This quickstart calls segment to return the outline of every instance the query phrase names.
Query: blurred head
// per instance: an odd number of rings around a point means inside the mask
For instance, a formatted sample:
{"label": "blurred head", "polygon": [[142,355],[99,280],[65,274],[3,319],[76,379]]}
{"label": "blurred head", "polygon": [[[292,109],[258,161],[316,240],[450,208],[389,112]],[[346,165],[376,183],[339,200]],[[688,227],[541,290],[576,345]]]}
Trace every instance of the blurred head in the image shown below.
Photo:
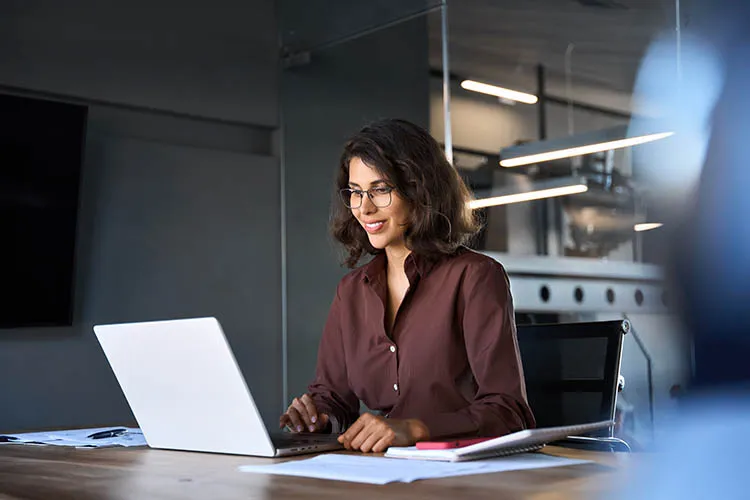
{"label": "blurred head", "polygon": [[336,184],[338,198],[333,204],[332,231],[335,238],[344,245],[348,252],[346,262],[349,267],[354,267],[364,252],[374,254],[389,248],[402,246],[415,253],[430,258],[452,253],[478,231],[478,225],[467,203],[470,199],[470,193],[455,169],[448,163],[438,143],[422,128],[403,120],[388,119],[376,122],[364,128],[347,142],[340,160]]}

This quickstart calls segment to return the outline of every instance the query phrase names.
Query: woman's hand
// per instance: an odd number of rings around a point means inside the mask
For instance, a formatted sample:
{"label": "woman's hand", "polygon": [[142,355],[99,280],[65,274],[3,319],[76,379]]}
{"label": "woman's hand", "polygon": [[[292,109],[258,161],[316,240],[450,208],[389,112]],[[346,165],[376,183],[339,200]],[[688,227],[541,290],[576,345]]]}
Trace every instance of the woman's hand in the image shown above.
{"label": "woman's hand", "polygon": [[285,413],[279,418],[279,428],[286,426],[293,432],[297,433],[302,432],[323,432],[326,428],[330,419],[327,414],[318,412],[314,403],[309,394],[305,394],[298,398],[295,397]]}
{"label": "woman's hand", "polygon": [[429,431],[424,423],[416,419],[387,419],[383,417],[366,413],[361,415],[355,423],[343,434],[337,439],[347,450],[358,450],[364,452],[383,452],[390,446],[409,446],[429,438]]}

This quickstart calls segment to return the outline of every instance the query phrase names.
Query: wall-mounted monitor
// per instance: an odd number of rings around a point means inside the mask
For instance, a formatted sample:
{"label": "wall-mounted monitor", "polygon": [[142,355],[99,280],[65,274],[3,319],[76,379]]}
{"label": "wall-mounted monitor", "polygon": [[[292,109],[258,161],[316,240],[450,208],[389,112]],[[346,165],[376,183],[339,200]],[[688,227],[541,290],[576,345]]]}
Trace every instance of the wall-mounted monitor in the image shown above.
{"label": "wall-mounted monitor", "polygon": [[0,288],[0,328],[70,325],[73,320],[74,300],[76,240],[80,185],[87,114],[85,106],[11,95],[0,94]]}

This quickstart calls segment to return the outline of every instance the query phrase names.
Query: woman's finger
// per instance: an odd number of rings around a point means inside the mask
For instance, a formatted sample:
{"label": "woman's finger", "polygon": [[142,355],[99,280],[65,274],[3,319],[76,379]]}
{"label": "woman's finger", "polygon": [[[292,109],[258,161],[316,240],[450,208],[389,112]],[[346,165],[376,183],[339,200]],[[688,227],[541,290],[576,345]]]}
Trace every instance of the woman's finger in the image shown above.
{"label": "woman's finger", "polygon": [[[310,420],[311,424],[315,426],[318,424],[318,418],[319,418],[316,406],[313,400],[309,394],[304,394],[300,399],[301,402],[305,407]],[[310,429],[311,432],[315,430],[314,427]]]}
{"label": "woman's finger", "polygon": [[300,418],[300,424],[303,425],[304,429],[308,431],[313,424],[310,419],[307,408],[298,397],[293,399],[292,406],[298,413]]}
{"label": "woman's finger", "polygon": [[372,433],[367,437],[359,448],[361,452],[367,453],[371,451],[376,443],[382,440],[382,437],[376,433]]}
{"label": "woman's finger", "polygon": [[295,407],[291,406],[287,411],[287,415],[288,415],[291,422],[290,429],[294,432],[301,432],[304,430],[303,423],[299,413]]}
{"label": "woman's finger", "polygon": [[352,449],[356,450],[360,450],[362,446],[368,438],[374,434],[378,439],[381,437],[378,432],[378,427],[370,424],[364,426],[352,440],[350,444]]}
{"label": "woman's finger", "polygon": [[393,436],[383,436],[372,448],[372,453],[381,453],[387,450],[393,443]]}
{"label": "woman's finger", "polygon": [[359,433],[364,427],[364,424],[361,417],[351,426],[340,436],[339,435],[338,441],[344,445],[346,449],[351,449],[351,442]]}

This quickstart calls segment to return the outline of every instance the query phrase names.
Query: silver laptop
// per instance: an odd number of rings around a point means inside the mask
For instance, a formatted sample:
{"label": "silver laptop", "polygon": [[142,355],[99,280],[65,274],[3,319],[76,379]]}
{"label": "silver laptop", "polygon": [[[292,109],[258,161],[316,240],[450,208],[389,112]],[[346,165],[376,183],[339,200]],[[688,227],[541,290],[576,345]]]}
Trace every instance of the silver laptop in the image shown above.
{"label": "silver laptop", "polygon": [[214,317],[93,326],[94,331],[149,446],[153,448],[234,454],[267,457],[276,457],[338,449],[342,447],[334,435],[316,434],[269,433],[264,423],[219,323]]}

